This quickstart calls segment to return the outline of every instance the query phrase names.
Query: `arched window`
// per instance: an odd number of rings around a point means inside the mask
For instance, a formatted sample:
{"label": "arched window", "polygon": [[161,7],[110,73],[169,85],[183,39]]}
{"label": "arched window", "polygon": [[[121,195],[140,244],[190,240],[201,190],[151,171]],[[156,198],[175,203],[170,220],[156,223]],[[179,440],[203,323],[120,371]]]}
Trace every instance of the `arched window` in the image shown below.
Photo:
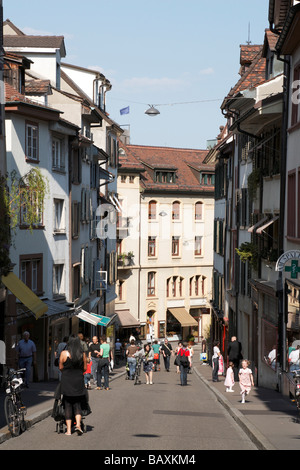
{"label": "arched window", "polygon": [[201,202],[196,202],[195,205],[195,220],[202,220],[203,216],[203,203]]}
{"label": "arched window", "polygon": [[178,201],[174,201],[172,205],[172,220],[179,220],[180,218],[180,202]]}
{"label": "arched window", "polygon": [[156,201],[153,201],[153,200],[149,202],[148,207],[148,218],[149,220],[153,220],[156,219],[156,209],[157,205]]}

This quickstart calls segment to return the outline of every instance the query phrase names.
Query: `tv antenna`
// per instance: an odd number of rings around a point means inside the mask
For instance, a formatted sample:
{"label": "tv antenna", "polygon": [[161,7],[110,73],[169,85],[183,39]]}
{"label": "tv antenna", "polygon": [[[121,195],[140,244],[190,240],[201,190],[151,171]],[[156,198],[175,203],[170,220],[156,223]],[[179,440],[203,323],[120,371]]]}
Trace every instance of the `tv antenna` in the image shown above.
{"label": "tv antenna", "polygon": [[250,45],[251,44],[250,35],[250,23],[249,21],[248,28],[248,38],[247,45]]}

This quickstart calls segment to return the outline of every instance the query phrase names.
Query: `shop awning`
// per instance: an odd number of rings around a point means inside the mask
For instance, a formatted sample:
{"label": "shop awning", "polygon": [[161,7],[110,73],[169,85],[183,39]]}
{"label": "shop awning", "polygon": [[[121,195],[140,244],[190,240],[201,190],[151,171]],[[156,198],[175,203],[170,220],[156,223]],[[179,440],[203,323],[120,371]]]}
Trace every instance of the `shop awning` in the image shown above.
{"label": "shop awning", "polygon": [[125,309],[127,310],[119,310],[114,312],[117,314],[120,325],[123,328],[131,328],[138,327],[140,326],[140,322],[134,318],[129,309]]}
{"label": "shop awning", "polygon": [[181,323],[182,327],[194,326],[198,326],[198,324],[196,320],[192,317],[186,309],[177,307],[179,308],[170,308],[168,309],[173,316]]}
{"label": "shop awning", "polygon": [[256,232],[260,234],[269,226],[272,224],[277,220],[278,220],[279,216],[277,216],[275,217],[267,222],[267,223],[262,226],[258,228]]}
{"label": "shop awning", "polygon": [[48,306],[36,296],[32,290],[27,287],[14,273],[10,272],[7,276],[2,276],[1,280],[6,287],[31,311],[35,314],[36,320],[48,311]]}
{"label": "shop awning", "polygon": [[46,312],[46,316],[54,316],[59,315],[70,314],[75,310],[74,307],[71,307],[65,304],[56,302],[52,300],[47,299],[42,301],[48,306],[48,311]]}
{"label": "shop awning", "polygon": [[268,220],[268,217],[265,217],[259,221],[248,229],[248,232],[253,233],[254,229],[255,230],[262,224]]}
{"label": "shop awning", "polygon": [[80,312],[75,315],[82,320],[87,322],[95,326],[102,326],[107,327],[113,318],[114,317],[108,317],[94,314],[81,310]]}

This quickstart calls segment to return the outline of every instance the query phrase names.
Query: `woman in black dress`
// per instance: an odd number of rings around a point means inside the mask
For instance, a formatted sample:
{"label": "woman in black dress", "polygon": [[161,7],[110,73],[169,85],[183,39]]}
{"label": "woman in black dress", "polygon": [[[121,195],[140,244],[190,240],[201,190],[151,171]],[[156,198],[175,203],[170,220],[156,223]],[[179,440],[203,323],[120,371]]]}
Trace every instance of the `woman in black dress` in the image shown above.
{"label": "woman in black dress", "polygon": [[61,392],[63,396],[66,424],[67,428],[66,435],[71,435],[72,419],[75,416],[76,425],[75,429],[80,436],[83,432],[81,426],[81,422],[82,410],[81,406],[85,399],[86,390],[85,390],[83,373],[86,369],[87,365],[86,355],[83,351],[79,338],[74,336],[75,337],[70,337],[65,350],[61,352],[59,364],[59,368],[62,373],[61,384]]}

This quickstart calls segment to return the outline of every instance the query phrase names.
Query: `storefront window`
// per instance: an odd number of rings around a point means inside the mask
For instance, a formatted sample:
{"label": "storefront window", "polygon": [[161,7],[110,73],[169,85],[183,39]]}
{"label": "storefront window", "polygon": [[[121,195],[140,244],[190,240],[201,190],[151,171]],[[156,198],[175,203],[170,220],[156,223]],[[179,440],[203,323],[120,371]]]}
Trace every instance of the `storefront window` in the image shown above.
{"label": "storefront window", "polygon": [[274,325],[265,320],[262,320],[262,349],[263,361],[275,371],[277,368],[278,359],[277,356],[278,330]]}

